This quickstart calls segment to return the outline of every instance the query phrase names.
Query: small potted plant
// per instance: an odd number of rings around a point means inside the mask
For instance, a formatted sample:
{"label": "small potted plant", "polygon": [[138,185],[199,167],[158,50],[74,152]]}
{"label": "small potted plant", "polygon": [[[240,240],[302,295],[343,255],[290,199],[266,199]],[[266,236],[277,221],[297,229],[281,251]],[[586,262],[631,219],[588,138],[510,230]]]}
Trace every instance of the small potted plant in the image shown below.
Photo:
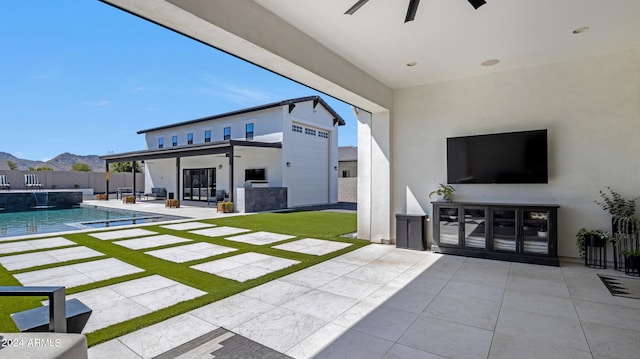
{"label": "small potted plant", "polygon": [[609,233],[599,230],[588,230],[584,228],[581,228],[576,235],[576,247],[579,252],[580,258],[585,258],[585,249],[587,246],[592,247],[602,247],[606,245],[606,242],[609,238]]}
{"label": "small potted plant", "polygon": [[225,201],[221,201],[223,202],[218,202],[217,207],[217,211],[219,212],[228,213],[232,213],[233,211],[233,202]]}
{"label": "small potted plant", "polygon": [[451,185],[447,185],[440,183],[438,189],[433,191],[429,194],[429,198],[430,198],[435,194],[439,196],[439,201],[446,202],[451,202],[453,198],[453,193],[455,190]]}
{"label": "small potted plant", "polygon": [[135,203],[136,197],[132,195],[128,196],[124,196],[123,199],[123,203],[127,204],[128,203]]}

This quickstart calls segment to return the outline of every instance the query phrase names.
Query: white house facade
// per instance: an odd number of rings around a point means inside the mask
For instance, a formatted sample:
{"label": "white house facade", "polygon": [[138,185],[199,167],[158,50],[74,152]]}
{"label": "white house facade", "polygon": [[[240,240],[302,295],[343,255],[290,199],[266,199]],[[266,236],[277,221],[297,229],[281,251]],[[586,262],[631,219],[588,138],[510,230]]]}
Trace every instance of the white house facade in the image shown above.
{"label": "white house facade", "polygon": [[[145,189],[136,189],[148,193],[154,188],[166,188],[169,195],[182,200],[201,201],[215,201],[224,192],[225,199],[234,202],[238,211],[253,211],[256,206],[245,207],[245,203],[255,200],[249,196],[248,188],[263,189],[261,196],[285,195],[278,200],[280,208],[334,203],[338,202],[338,126],[344,125],[344,120],[319,96],[312,96],[282,101],[203,118],[137,131],[146,137],[146,150],[103,156],[107,163],[129,161],[145,161]],[[258,205],[257,209],[277,209]],[[280,189],[280,192],[269,192],[265,189]]]}

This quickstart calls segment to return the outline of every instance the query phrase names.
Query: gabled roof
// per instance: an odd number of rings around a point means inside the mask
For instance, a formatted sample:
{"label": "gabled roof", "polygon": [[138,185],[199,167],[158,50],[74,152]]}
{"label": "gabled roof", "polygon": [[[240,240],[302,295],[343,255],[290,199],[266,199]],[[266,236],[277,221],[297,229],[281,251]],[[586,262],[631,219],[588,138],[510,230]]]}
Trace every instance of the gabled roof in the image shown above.
{"label": "gabled roof", "polygon": [[354,146],[342,146],[338,148],[338,161],[340,162],[353,161],[357,161],[358,159],[358,148]]}
{"label": "gabled roof", "polygon": [[319,96],[308,96],[299,98],[291,99],[253,107],[206,117],[167,125],[143,130],[138,131],[137,134],[141,134],[158,130],[161,130],[208,121],[243,114],[249,113],[282,106],[293,106],[297,103],[309,101],[314,101],[314,108],[320,103],[334,118],[334,125],[336,122],[341,126],[345,125],[345,120]]}

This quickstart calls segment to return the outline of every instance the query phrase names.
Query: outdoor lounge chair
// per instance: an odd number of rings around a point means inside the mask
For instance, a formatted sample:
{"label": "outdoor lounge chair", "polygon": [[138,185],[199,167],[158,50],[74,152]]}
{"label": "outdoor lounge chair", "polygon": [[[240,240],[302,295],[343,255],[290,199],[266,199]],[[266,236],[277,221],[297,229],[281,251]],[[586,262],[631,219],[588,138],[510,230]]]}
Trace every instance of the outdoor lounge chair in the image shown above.
{"label": "outdoor lounge chair", "polygon": [[9,190],[10,188],[10,184],[7,182],[6,177],[5,175],[0,175],[0,189],[4,189]]}
{"label": "outdoor lounge chair", "polygon": [[150,193],[144,193],[145,197],[152,197],[156,199],[166,199],[167,195],[167,193],[166,188],[162,187],[158,188],[159,187],[153,187]]}
{"label": "outdoor lounge chair", "polygon": [[36,174],[25,174],[25,188],[28,189],[42,189],[43,187],[44,186],[40,183]]}

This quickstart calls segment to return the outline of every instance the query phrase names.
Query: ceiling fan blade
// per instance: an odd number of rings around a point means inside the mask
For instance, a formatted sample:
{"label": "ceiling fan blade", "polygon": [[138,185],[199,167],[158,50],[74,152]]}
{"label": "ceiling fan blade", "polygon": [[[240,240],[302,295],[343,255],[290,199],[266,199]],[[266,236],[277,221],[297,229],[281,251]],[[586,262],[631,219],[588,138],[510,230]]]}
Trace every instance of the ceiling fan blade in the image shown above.
{"label": "ceiling fan blade", "polygon": [[481,6],[487,3],[486,2],[485,0],[468,0],[469,2],[476,10]]}
{"label": "ceiling fan blade", "polygon": [[369,1],[370,0],[358,0],[354,5],[345,12],[345,14],[353,15],[357,10]]}
{"label": "ceiling fan blade", "polygon": [[405,23],[414,20],[417,10],[420,0],[410,0],[405,20]]}

